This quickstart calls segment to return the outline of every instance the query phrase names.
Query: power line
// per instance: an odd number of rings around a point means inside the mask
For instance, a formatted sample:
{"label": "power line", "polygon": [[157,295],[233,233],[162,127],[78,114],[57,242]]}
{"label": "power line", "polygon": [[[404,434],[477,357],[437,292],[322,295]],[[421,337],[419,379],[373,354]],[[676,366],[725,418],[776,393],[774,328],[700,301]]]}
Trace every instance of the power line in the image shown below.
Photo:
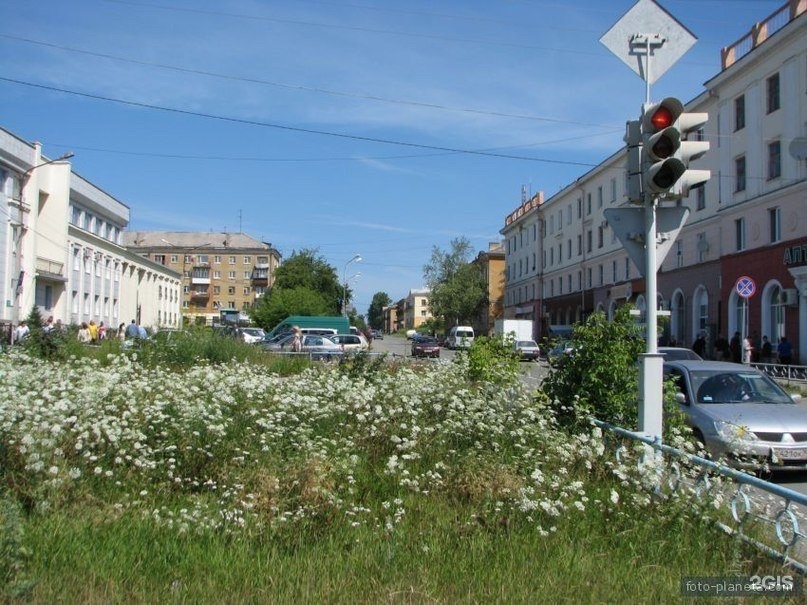
{"label": "power line", "polygon": [[547,122],[551,123],[612,128],[614,125],[598,124],[548,117],[450,106],[428,102],[397,99],[375,95],[363,94],[279,82],[256,78],[182,67],[163,63],[149,62],[122,56],[86,50],[3,33],[0,33],[0,38],[41,46],[58,50],[121,62],[202,76],[300,91],[393,104],[418,107],[422,108],[489,116]]}
{"label": "power line", "polygon": [[221,121],[302,133],[319,135],[358,141],[469,155],[480,156],[564,165],[568,165],[588,167],[595,167],[599,164],[544,158],[539,158],[492,152],[448,147],[343,133],[299,127],[234,117],[194,111],[87,93],[0,76],[0,80],[24,86],[86,98],[154,110]]}

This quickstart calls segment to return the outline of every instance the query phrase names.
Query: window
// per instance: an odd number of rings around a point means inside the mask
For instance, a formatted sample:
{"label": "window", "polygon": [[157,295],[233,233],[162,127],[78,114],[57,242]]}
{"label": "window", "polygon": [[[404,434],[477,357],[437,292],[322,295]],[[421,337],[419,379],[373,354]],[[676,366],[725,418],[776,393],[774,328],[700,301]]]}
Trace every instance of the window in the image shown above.
{"label": "window", "polygon": [[616,178],[612,178],[610,182],[610,189],[611,191],[610,198],[611,203],[615,203],[617,198],[617,182]]}
{"label": "window", "polygon": [[221,262],[221,256],[217,255],[215,255],[214,258],[214,263],[216,264],[220,264]]}
{"label": "window", "polygon": [[768,178],[769,180],[777,178],[781,176],[781,142],[777,140],[768,144]]}
{"label": "window", "polygon": [[577,198],[577,217],[578,219],[582,218],[582,198]]}
{"label": "window", "polygon": [[740,218],[735,221],[735,251],[741,251],[745,250],[746,245],[745,222],[745,218]]}
{"label": "window", "polygon": [[746,190],[746,160],[745,156],[741,156],[735,159],[735,192],[741,192]]}
{"label": "window", "polygon": [[604,244],[604,239],[603,237],[604,231],[602,226],[598,226],[598,248],[602,248]]}
{"label": "window", "polygon": [[176,264],[178,261],[178,255],[175,254],[170,256],[170,262],[174,264]]}
{"label": "window", "polygon": [[777,73],[767,79],[766,83],[767,97],[767,113],[769,114],[779,109],[780,107],[780,95],[779,74]]}
{"label": "window", "polygon": [[244,264],[251,264],[251,256],[246,255],[246,256],[243,257],[243,260]]}
{"label": "window", "polygon": [[706,206],[706,197],[705,193],[706,185],[704,184],[696,189],[696,199],[697,197],[696,205],[697,203],[696,210],[704,210]]}
{"label": "window", "polygon": [[679,238],[676,242],[676,266],[679,268],[683,267],[683,243]]}
{"label": "window", "polygon": [[735,132],[741,130],[745,127],[746,122],[745,117],[745,99],[744,95],[740,95],[740,96],[736,98],[734,102],[735,122]]}
{"label": "window", "polygon": [[597,193],[597,206],[598,208],[602,208],[603,204],[603,188],[602,186],[598,186]]}
{"label": "window", "polygon": [[230,256],[229,259],[229,264],[234,265],[232,264],[236,264],[236,257],[234,256]]}
{"label": "window", "polygon": [[772,208],[768,210],[769,215],[770,243],[778,243],[781,239],[781,215],[780,210],[777,206],[776,208]]}
{"label": "window", "polygon": [[592,209],[591,201],[592,203],[591,195],[589,192],[587,195],[587,207],[586,214],[590,216]]}
{"label": "window", "polygon": [[233,286],[229,286],[228,289],[228,294],[234,295],[235,293],[235,287]]}
{"label": "window", "polygon": [[221,287],[217,285],[215,286],[213,286],[213,293],[217,295],[219,295],[221,292]]}
{"label": "window", "polygon": [[625,258],[625,280],[631,279],[630,278],[630,260],[629,258]]}
{"label": "window", "polygon": [[592,251],[592,231],[588,230],[586,234],[587,240],[586,249],[587,253]]}
{"label": "window", "polygon": [[155,262],[160,264],[165,265],[165,255],[160,254],[156,254],[154,257]]}
{"label": "window", "polygon": [[221,272],[219,271],[213,271],[213,278],[216,279],[220,279],[221,277]]}
{"label": "window", "polygon": [[697,242],[696,246],[698,257],[698,262],[701,263],[705,261],[706,257],[706,253],[708,250],[708,243],[705,238],[705,233],[697,233]]}
{"label": "window", "polygon": [[228,279],[234,280],[236,277],[236,272],[234,271],[229,271],[228,274]]}

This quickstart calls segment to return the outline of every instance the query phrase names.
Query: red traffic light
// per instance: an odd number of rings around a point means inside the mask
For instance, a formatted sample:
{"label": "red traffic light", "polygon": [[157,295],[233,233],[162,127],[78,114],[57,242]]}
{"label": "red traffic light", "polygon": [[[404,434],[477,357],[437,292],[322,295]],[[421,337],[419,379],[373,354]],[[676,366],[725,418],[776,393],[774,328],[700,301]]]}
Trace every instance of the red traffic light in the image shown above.
{"label": "red traffic light", "polygon": [[673,115],[669,108],[662,104],[652,115],[650,121],[651,123],[657,130],[661,130],[670,126],[671,126],[674,120]]}

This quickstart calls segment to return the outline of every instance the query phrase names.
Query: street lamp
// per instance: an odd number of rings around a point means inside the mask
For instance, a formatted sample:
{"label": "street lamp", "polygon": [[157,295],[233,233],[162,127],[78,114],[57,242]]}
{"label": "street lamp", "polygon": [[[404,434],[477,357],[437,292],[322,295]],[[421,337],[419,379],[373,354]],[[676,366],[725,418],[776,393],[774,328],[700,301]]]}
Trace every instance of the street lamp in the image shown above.
{"label": "street lamp", "polygon": [[14,264],[11,276],[16,276],[17,280],[14,290],[14,299],[12,307],[12,326],[10,340],[12,345],[14,342],[15,326],[19,323],[21,298],[23,289],[23,280],[25,273],[22,267],[22,242],[24,233],[27,229],[23,220],[24,204],[24,190],[26,183],[36,169],[51,164],[72,158],[75,153],[67,152],[58,157],[42,162],[29,168],[22,173],[20,180],[20,192],[18,214],[19,222],[10,222],[13,232],[14,248],[16,252],[14,256]]}
{"label": "street lamp", "polygon": [[347,318],[347,281],[347,266],[354,262],[359,262],[363,259],[359,254],[355,254],[354,256],[345,263],[343,271],[343,291],[342,312],[343,316]]}

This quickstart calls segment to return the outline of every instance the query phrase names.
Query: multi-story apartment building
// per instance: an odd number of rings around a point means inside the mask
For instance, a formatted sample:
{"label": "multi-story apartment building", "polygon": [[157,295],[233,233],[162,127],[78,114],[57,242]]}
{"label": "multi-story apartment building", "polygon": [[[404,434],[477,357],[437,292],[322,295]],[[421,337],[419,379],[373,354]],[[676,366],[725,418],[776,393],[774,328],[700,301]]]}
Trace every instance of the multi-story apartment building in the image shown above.
{"label": "multi-story apartment building", "polygon": [[132,253],[122,246],[122,233],[129,220],[129,208],[113,197],[72,171],[67,158],[48,159],[42,155],[40,143],[29,143],[0,128],[0,209],[6,218],[6,227],[0,230],[0,295],[3,301],[0,319],[6,334],[9,326],[25,319],[35,304],[43,317],[52,316],[66,324],[76,324],[91,320],[111,326],[134,319],[150,328],[179,326],[180,274]]}
{"label": "multi-story apartment building", "polygon": [[[505,316],[536,318],[544,335],[554,326],[572,324],[598,308],[611,314],[619,304],[629,300],[641,310],[653,303],[671,312],[663,337],[688,345],[705,331],[712,346],[718,335],[729,336],[736,332],[754,337],[768,336],[774,344],[783,336],[791,341],[802,362],[807,361],[807,225],[805,144],[807,117],[807,1],[793,0],[755,26],[747,36],[723,49],[721,72],[705,83],[705,91],[687,104],[686,110],[710,114],[701,136],[711,143],[710,151],[692,167],[711,169],[712,179],[679,202],[690,210],[689,216],[657,274],[657,301],[646,301],[645,282],[605,219],[604,210],[627,204],[626,156],[622,149],[549,199],[533,198],[507,216],[502,233],[505,239],[506,269]],[[757,292],[747,300],[734,288],[741,276],[753,279]],[[536,270],[530,262],[533,253],[539,258]]]}
{"label": "multi-story apartment building", "polygon": [[411,289],[406,297],[399,300],[395,304],[385,308],[385,322],[390,328],[386,328],[391,332],[401,329],[416,329],[424,323],[433,317],[429,308],[429,301],[430,289]]}
{"label": "multi-story apartment building", "polygon": [[486,295],[488,303],[475,320],[473,326],[476,334],[485,335],[491,335],[494,330],[495,320],[503,317],[504,309],[504,276],[505,254],[502,242],[491,242],[487,251],[481,251],[472,262],[480,267],[486,286]]}
{"label": "multi-story apartment building", "polygon": [[222,310],[234,310],[243,314],[259,300],[273,284],[275,272],[281,261],[281,255],[271,244],[259,241],[243,233],[151,231],[147,232],[125,232],[124,240],[128,248],[157,263],[179,273],[182,277],[182,314],[186,322],[210,324],[219,320]]}

